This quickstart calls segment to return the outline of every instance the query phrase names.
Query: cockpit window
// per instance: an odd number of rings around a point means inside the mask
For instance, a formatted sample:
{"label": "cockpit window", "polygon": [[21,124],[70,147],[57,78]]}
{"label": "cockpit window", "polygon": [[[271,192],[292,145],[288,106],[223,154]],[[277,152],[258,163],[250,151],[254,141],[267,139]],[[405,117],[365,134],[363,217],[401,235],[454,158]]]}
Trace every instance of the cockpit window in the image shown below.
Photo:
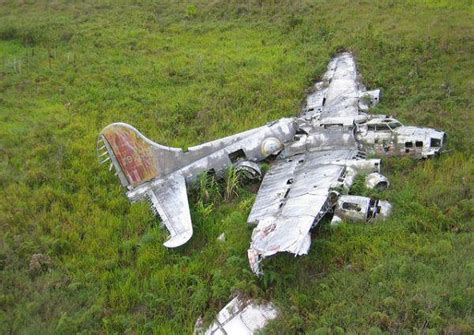
{"label": "cockpit window", "polygon": [[389,123],[389,127],[392,129],[394,129],[402,126],[401,123],[400,123],[396,121]]}
{"label": "cockpit window", "polygon": [[389,126],[385,124],[379,124],[376,127],[378,132],[379,131],[385,131],[390,130]]}

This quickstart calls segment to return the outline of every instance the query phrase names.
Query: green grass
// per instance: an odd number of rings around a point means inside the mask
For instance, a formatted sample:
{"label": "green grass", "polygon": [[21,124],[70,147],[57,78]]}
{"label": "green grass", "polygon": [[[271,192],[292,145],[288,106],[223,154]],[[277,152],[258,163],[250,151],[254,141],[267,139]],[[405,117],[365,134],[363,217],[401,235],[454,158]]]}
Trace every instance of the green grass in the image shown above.
{"label": "green grass", "polygon": [[[274,300],[283,314],[269,326],[268,333],[444,333],[474,333],[473,163],[473,1],[416,0],[354,1],[223,1],[151,2],[138,0],[130,2],[1,2],[0,12],[0,333],[190,333],[199,314],[209,319],[228,302],[232,292],[241,291],[253,297]],[[191,207],[195,233],[189,244],[175,251],[162,247],[167,234],[145,204],[129,204],[117,179],[96,162],[95,144],[99,130],[115,120],[130,123],[156,142],[178,147],[186,147],[264,124],[279,117],[296,115],[307,88],[322,75],[331,56],[342,49],[354,52],[367,87],[384,89],[384,99],[374,112],[391,114],[404,123],[440,128],[448,132],[451,152],[433,161],[388,160],[383,169],[394,187],[375,196],[390,200],[395,206],[393,218],[377,225],[345,224],[334,230],[324,225],[314,233],[310,255],[296,258],[282,254],[264,262],[265,275],[261,280],[250,274],[246,254],[252,232],[245,222],[255,195],[244,188],[236,198],[234,185],[227,195],[217,195],[212,183],[192,193]],[[48,254],[53,264],[48,271],[34,276],[27,271],[32,254]],[[224,231],[226,243],[215,240]]]}

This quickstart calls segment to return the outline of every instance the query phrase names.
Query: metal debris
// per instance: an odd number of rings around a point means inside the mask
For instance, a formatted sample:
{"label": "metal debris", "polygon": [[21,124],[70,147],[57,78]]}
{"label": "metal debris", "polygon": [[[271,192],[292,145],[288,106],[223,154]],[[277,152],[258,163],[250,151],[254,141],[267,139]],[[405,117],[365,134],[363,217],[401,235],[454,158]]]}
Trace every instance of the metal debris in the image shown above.
{"label": "metal debris", "polygon": [[391,204],[386,201],[378,200],[360,196],[344,195],[339,197],[334,210],[333,218],[330,224],[336,224],[343,220],[346,220],[356,222],[371,222],[375,220],[385,219],[391,214],[392,208]]}
{"label": "metal debris", "polygon": [[405,126],[391,116],[366,114],[369,109],[380,102],[383,93],[379,89],[367,91],[358,74],[353,56],[349,53],[341,53],[332,59],[321,82],[316,83],[299,116],[271,122],[264,126],[183,150],[160,145],[148,139],[132,126],[122,123],[110,124],[100,133],[97,152],[102,163],[110,162],[110,168],[114,168],[131,201],[147,199],[170,233],[170,238],[163,244],[167,247],[177,247],[187,242],[193,233],[186,192],[186,184],[190,184],[202,173],[223,173],[229,166],[234,166],[238,172],[251,179],[261,179],[259,163],[266,161],[271,167],[264,177],[247,222],[255,226],[248,254],[250,265],[254,273],[261,274],[261,260],[279,252],[288,252],[298,255],[307,254],[311,244],[310,231],[324,216],[334,214],[333,223],[343,220],[373,220],[386,217],[392,210],[387,202],[361,197],[350,197],[346,195],[358,173],[367,174],[366,187],[381,189],[389,185],[388,179],[380,174],[381,159],[368,159],[367,155],[390,156],[406,155],[417,158],[430,158],[446,149],[446,133],[434,129]]}
{"label": "metal debris", "polygon": [[366,187],[370,189],[384,190],[384,189],[388,188],[390,184],[387,178],[379,173],[375,172],[368,175],[367,176],[365,182]]}
{"label": "metal debris", "polygon": [[275,319],[278,315],[278,311],[272,303],[264,303],[258,304],[254,301],[238,296],[233,299],[220,311],[212,324],[205,331],[203,328],[202,323],[202,318],[199,318],[195,327],[195,334],[214,335],[212,334],[242,335],[251,335],[264,328],[268,321]]}

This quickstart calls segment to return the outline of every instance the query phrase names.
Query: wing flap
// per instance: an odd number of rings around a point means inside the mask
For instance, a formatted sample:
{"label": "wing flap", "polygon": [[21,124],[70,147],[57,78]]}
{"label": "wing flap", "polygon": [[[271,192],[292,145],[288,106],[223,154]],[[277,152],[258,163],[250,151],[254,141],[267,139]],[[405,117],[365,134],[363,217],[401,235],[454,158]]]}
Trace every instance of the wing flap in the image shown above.
{"label": "wing flap", "polygon": [[192,225],[186,189],[185,180],[183,176],[179,174],[174,174],[154,185],[147,191],[147,195],[153,207],[170,233],[170,238],[164,244],[165,247],[174,248],[182,245],[190,239],[193,233]]}

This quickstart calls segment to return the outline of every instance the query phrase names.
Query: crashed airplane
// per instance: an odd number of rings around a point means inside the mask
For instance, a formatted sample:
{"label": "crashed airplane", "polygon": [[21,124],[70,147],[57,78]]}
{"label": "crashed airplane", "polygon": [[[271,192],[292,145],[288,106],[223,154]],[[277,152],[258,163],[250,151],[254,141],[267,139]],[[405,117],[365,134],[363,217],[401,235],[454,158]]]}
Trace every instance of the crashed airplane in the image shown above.
{"label": "crashed airplane", "polygon": [[430,158],[443,151],[446,144],[446,133],[434,129],[405,126],[391,116],[366,114],[368,110],[380,101],[381,90],[367,91],[358,75],[353,55],[343,52],[332,59],[321,82],[316,83],[299,116],[277,120],[258,128],[182,150],[158,144],[148,139],[132,126],[124,123],[113,123],[104,128],[100,134],[98,144],[98,154],[102,162],[110,162],[110,171],[114,168],[131,201],[148,199],[170,233],[170,237],[163,245],[169,248],[181,246],[191,238],[193,231],[186,189],[201,173],[223,171],[231,166],[249,176],[256,178],[263,177],[258,163],[265,161],[270,162],[270,168],[264,176],[247,223],[255,226],[248,252],[250,267],[254,273],[261,274],[261,260],[280,252],[288,252],[298,255],[307,254],[311,244],[310,231],[328,214],[333,214],[333,224],[343,220],[368,221],[386,218],[391,213],[391,206],[388,202],[364,197],[346,195],[358,173],[366,175],[366,187],[382,189],[389,185],[387,178],[380,174],[380,159],[369,159],[367,155],[386,156],[408,155],[417,158]]}

